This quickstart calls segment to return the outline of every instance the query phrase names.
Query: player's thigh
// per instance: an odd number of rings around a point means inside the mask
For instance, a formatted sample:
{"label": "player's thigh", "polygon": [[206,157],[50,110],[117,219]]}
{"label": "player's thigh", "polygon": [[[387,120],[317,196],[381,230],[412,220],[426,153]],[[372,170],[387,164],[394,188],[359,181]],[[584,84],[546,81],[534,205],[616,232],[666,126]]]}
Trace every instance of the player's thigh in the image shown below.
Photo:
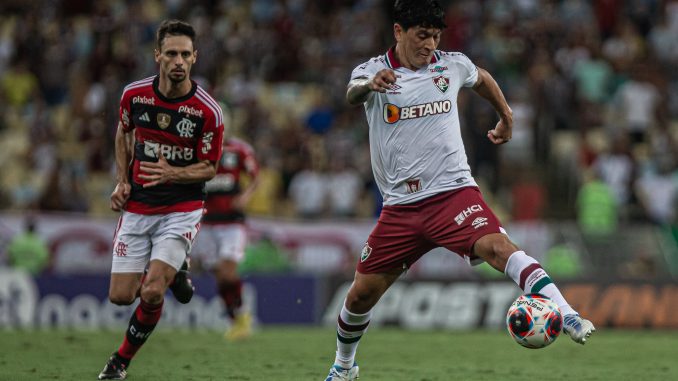
{"label": "player's thigh", "polygon": [[239,263],[243,260],[247,241],[246,229],[244,225],[240,224],[230,224],[226,225],[213,226],[213,234],[217,242],[217,252],[219,260],[227,260]]}
{"label": "player's thigh", "polygon": [[109,288],[109,300],[113,303],[119,305],[131,305],[136,299],[140,285],[142,273],[112,273],[111,276]]}
{"label": "player's thigh", "polygon": [[461,256],[468,262],[474,264],[489,257],[484,249],[479,255],[474,248],[477,241],[489,235],[495,235],[504,233],[500,221],[485,202],[479,190],[474,187],[468,187],[439,196],[435,203],[429,204],[422,212],[425,216],[426,231],[435,243]]}
{"label": "player's thigh", "polygon": [[202,223],[198,236],[195,239],[194,243],[191,248],[190,254],[191,258],[199,261],[203,267],[209,268],[208,263],[215,263],[217,248],[216,238],[213,233],[213,225]]}
{"label": "player's thigh", "polygon": [[495,233],[482,236],[476,241],[473,247],[473,251],[474,255],[482,259],[496,269],[503,272],[505,270],[506,264],[510,255],[518,250],[518,247],[510,241],[507,235],[503,233]]}
{"label": "player's thigh", "polygon": [[404,271],[403,269],[394,269],[387,272],[379,273],[363,274],[359,272],[355,272],[355,277],[347,295],[346,302],[346,307],[350,312],[360,314],[370,311],[388,289],[398,278]]}
{"label": "player's thigh", "polygon": [[[162,298],[177,272],[175,266],[159,259],[152,259],[149,265],[148,273],[146,275],[141,290],[141,296],[147,301],[158,301]],[[166,251],[169,250],[175,252],[174,256],[178,257],[185,257],[184,243],[177,240],[169,239],[164,241],[160,250]]]}
{"label": "player's thigh", "polygon": [[247,240],[247,235],[245,226],[241,224],[225,224],[223,225],[203,225],[200,235],[192,252],[192,255],[199,258],[204,267],[211,269],[217,274],[228,271],[233,265],[237,266],[244,259]]}
{"label": "player's thigh", "polygon": [[153,264],[156,263],[155,267],[163,270],[163,275],[165,272],[165,266],[160,266],[159,262],[174,270],[171,276],[170,281],[172,280],[174,275],[181,267],[186,258],[189,245],[186,241],[187,240],[176,237],[168,237],[154,244],[151,253],[151,259],[147,276],[147,280],[156,279],[150,275],[160,276],[162,274],[152,274]]}
{"label": "player's thigh", "polygon": [[[152,259],[149,264],[148,271],[144,280],[144,284],[152,283],[156,281],[160,281],[164,284],[168,286],[171,284],[177,272],[177,270],[174,265],[169,264],[162,260],[156,259]],[[170,239],[163,241],[159,248],[159,250],[174,252],[173,256],[180,257],[185,254],[185,244],[181,241]]]}
{"label": "player's thigh", "polygon": [[202,215],[202,209],[190,212],[183,212],[171,213],[164,215],[151,237],[153,248],[151,252],[151,261],[155,260],[159,260],[166,263],[171,266],[177,271],[181,268],[182,264],[190,250],[200,228],[200,222]]}
{"label": "player's thigh", "polygon": [[418,210],[411,206],[386,206],[382,210],[379,220],[370,235],[361,253],[357,267],[357,272],[363,274],[372,274],[389,273],[395,270],[401,270],[409,268],[424,254],[434,248],[433,244],[422,235],[419,222]]}
{"label": "player's thigh", "polygon": [[152,244],[150,238],[158,220],[156,216],[149,216],[131,213],[127,212],[123,212],[120,218],[115,232],[112,253],[112,263],[111,274],[124,273],[143,273],[149,260],[151,251]]}
{"label": "player's thigh", "polygon": [[219,259],[216,263],[212,268],[215,276],[219,282],[233,282],[239,279],[238,271],[237,270],[238,266],[238,262],[231,259]]}

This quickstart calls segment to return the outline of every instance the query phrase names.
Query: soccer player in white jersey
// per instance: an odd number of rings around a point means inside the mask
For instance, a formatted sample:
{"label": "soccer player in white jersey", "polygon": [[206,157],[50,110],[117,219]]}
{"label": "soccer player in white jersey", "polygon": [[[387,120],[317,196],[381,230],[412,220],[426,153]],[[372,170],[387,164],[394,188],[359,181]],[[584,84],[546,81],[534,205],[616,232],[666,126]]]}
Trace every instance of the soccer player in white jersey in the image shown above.
{"label": "soccer player in white jersey", "polygon": [[369,325],[371,311],[383,294],[401,274],[427,252],[436,247],[444,247],[462,256],[471,264],[485,261],[514,280],[525,293],[536,292],[546,295],[558,304],[564,316],[564,331],[576,342],[583,344],[595,329],[590,321],[581,318],[565,299],[538,262],[511,242],[497,218],[484,201],[468,165],[461,134],[457,108],[457,93],[463,87],[469,87],[492,104],[500,120],[486,135],[493,144],[504,144],[511,140],[512,112],[496,82],[488,72],[475,66],[464,54],[436,50],[444,25],[444,11],[436,0],[396,0],[394,8],[394,35],[397,43],[385,53],[360,65],[353,70],[346,95],[348,102],[353,105],[364,104],[369,127],[371,162],[374,176],[384,200],[382,212],[362,251],[353,282],[338,318],[336,358],[325,381],[354,380],[359,376],[355,356],[359,341]]}

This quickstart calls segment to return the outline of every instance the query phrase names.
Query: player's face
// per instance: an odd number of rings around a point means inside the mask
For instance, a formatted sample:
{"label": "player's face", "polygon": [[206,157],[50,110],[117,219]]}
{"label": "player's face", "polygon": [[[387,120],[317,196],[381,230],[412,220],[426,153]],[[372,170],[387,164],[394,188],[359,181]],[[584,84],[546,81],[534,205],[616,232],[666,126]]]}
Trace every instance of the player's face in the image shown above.
{"label": "player's face", "polygon": [[412,68],[420,68],[429,64],[440,41],[441,33],[441,29],[435,28],[427,28],[419,26],[410,27],[408,30],[404,30],[399,24],[395,24],[394,30],[397,42],[401,47],[401,51],[404,56],[399,58],[404,66]]}
{"label": "player's face", "polygon": [[197,57],[197,52],[193,48],[193,44],[191,40],[188,36],[178,35],[177,36],[167,35],[162,42],[161,50],[155,50],[155,59],[160,67],[160,75],[165,77],[173,83],[179,83],[189,78],[190,71],[192,66],[195,62]]}

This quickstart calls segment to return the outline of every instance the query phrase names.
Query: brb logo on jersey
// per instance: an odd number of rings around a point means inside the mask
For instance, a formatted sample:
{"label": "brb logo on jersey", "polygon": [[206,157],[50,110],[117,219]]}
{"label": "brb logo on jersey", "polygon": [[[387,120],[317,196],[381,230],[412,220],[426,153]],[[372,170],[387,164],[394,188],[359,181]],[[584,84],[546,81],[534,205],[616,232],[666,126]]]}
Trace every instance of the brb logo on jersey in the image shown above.
{"label": "brb logo on jersey", "polygon": [[171,145],[162,144],[154,141],[146,140],[144,143],[144,153],[147,157],[154,158],[158,158],[159,153],[163,155],[168,160],[184,160],[189,161],[193,159],[194,151],[191,147],[182,147]]}
{"label": "brb logo on jersey", "polygon": [[389,124],[393,124],[401,120],[413,119],[451,112],[452,104],[450,100],[445,100],[416,105],[412,106],[400,107],[393,104],[387,103],[384,106],[384,121]]}

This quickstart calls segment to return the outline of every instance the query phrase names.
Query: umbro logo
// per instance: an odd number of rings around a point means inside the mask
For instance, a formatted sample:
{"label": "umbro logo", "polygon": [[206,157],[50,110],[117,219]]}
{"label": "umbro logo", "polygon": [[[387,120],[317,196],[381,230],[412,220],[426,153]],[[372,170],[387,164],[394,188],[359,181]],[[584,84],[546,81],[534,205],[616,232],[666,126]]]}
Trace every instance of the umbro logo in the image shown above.
{"label": "umbro logo", "polygon": [[397,84],[391,84],[390,91],[386,92],[389,94],[400,94],[402,93],[398,91],[401,89],[403,87]]}
{"label": "umbro logo", "polygon": [[478,229],[480,227],[488,225],[487,218],[485,217],[478,217],[473,220],[472,225],[474,229]]}
{"label": "umbro logo", "polygon": [[149,113],[144,113],[139,119],[140,121],[149,122],[150,122],[150,118],[148,114]]}

